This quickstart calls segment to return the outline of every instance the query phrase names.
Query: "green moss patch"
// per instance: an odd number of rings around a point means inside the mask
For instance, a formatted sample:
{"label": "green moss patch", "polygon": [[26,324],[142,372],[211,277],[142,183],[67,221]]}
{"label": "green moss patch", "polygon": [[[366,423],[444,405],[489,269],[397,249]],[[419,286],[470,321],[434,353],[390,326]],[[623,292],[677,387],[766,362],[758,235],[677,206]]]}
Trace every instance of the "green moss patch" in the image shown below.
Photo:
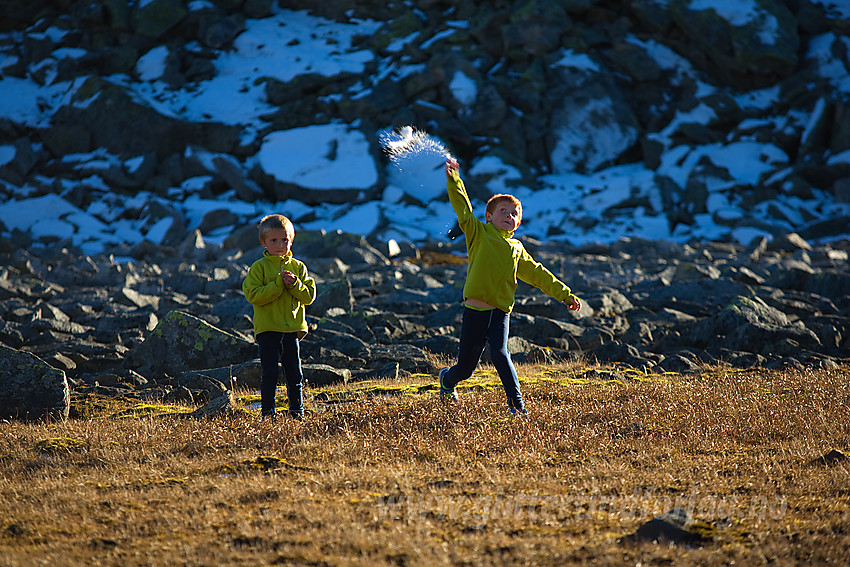
{"label": "green moss patch", "polygon": [[36,443],[35,449],[40,452],[50,454],[54,454],[87,449],[88,445],[83,441],[66,437],[45,438]]}

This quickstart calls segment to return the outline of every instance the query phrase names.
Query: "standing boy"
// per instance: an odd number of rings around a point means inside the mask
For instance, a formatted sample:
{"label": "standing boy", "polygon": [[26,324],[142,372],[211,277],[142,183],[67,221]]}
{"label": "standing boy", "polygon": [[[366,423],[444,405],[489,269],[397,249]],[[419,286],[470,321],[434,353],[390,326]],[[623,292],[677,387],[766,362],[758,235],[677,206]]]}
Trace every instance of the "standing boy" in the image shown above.
{"label": "standing boy", "polygon": [[454,366],[441,369],[439,375],[441,401],[454,401],[458,400],[455,388],[459,382],[470,377],[478,364],[486,343],[489,342],[492,362],[498,373],[506,394],[509,411],[515,415],[527,415],[516,371],[507,348],[509,332],[509,315],[513,308],[518,279],[536,287],[557,300],[566,303],[570,310],[580,310],[581,303],[571,290],[540,263],[536,262],[513,235],[522,220],[522,205],[516,197],[502,194],[491,197],[486,206],[485,223],[476,218],[459,172],[458,162],[450,158],[446,163],[447,187],[450,202],[458,217],[459,225],[466,238],[468,254],[468,272],[463,291],[464,307],[458,359]]}
{"label": "standing boy", "polygon": [[279,214],[270,214],[261,219],[259,226],[259,242],[264,249],[263,257],[255,262],[250,268],[242,286],[245,297],[254,306],[253,325],[258,346],[262,370],[261,385],[261,412],[263,419],[276,417],[275,396],[280,368],[282,364],[289,402],[289,414],[293,419],[303,420],[304,413],[302,388],[303,380],[299,341],[307,334],[306,313],[305,306],[312,303],[316,296],[315,280],[310,277],[304,264],[291,255],[291,246],[295,235],[294,226],[288,218]]}

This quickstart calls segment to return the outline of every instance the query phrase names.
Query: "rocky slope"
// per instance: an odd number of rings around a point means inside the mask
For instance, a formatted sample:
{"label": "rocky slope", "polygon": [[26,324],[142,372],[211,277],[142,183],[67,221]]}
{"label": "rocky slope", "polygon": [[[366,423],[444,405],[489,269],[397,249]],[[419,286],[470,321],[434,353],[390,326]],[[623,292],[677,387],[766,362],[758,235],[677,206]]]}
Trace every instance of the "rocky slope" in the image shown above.
{"label": "rocky slope", "polygon": [[[530,241],[529,248],[583,298],[584,308],[576,314],[523,283],[512,319],[510,347],[517,362],[543,363],[576,357],[648,372],[698,372],[706,364],[734,367],[836,367],[850,363],[850,273],[847,269],[850,242],[812,246],[795,234],[773,242],[759,241],[750,249],[714,243],[684,245],[634,240],[572,249]],[[165,257],[134,263],[116,263],[111,256],[80,257],[63,248],[39,255],[23,250],[3,256],[0,272],[0,342],[17,352],[33,354],[67,374],[73,390],[114,393],[146,391],[155,396],[183,394],[186,399],[213,398],[234,383],[247,387],[258,386],[259,368],[251,335],[250,308],[241,293],[242,278],[260,251],[251,247],[212,261],[192,239]],[[461,313],[460,292],[465,274],[464,260],[456,253],[463,244],[429,248],[382,249],[355,235],[302,232],[296,238],[294,252],[306,259],[318,281],[319,296],[308,312],[311,331],[301,344],[307,380],[313,385],[414,373],[433,373],[442,361],[456,357]],[[13,375],[2,371],[0,399],[8,399]]]}
{"label": "rocky slope", "polygon": [[[484,155],[496,156],[521,173],[517,182],[534,189],[542,173],[595,172],[617,164],[641,164],[653,170],[702,145],[769,144],[768,166],[755,178],[740,178],[730,165],[705,156],[682,178],[659,172],[650,194],[626,195],[602,214],[606,218],[628,217],[637,212],[666,220],[671,231],[696,224],[705,214],[716,224],[779,235],[793,230],[810,240],[846,234],[848,216],[825,218],[822,203],[850,203],[850,162],[841,156],[850,149],[847,115],[850,23],[826,3],[803,0],[760,0],[746,3],[754,12],[741,22],[690,0],[437,1],[407,2],[292,2],[285,0],[146,1],[37,0],[7,3],[0,18],[4,78],[29,77],[45,87],[67,85],[67,97],[42,99],[39,109],[47,117],[36,125],[17,115],[0,121],[0,142],[5,158],[0,161],[0,200],[15,194],[13,187],[28,186],[30,197],[59,191],[70,204],[86,211],[95,202],[99,221],[134,220],[149,228],[165,217],[173,220],[166,245],[185,239],[189,222],[169,204],[196,179],[207,179],[198,196],[253,201],[357,204],[379,199],[387,184],[383,170],[369,190],[316,190],[276,179],[255,161],[264,136],[272,132],[334,121],[357,126],[369,140],[376,163],[382,161],[379,131],[411,123],[437,134],[467,164]],[[301,73],[288,81],[258,76],[273,110],[250,125],[169,115],[140,100],[131,87],[140,80],[139,62],[154,49],[168,46],[162,80],[173,90],[189,91],[217,74],[216,60],[229,51],[250,20],[267,18],[278,9],[297,9],[342,22],[377,21],[377,32],[356,36],[351,48],[371,55],[363,73]],[[205,219],[201,226],[204,235],[252,220],[234,211]],[[605,220],[576,212],[551,229],[556,234],[585,229]],[[474,85],[475,97],[465,101],[451,83],[459,78]],[[586,58],[584,66],[560,64],[566,52]],[[141,189],[153,193],[143,204],[132,199]],[[758,214],[728,214],[729,206]],[[66,158],[101,151],[90,160]],[[470,187],[483,187],[487,179],[471,180]]]}

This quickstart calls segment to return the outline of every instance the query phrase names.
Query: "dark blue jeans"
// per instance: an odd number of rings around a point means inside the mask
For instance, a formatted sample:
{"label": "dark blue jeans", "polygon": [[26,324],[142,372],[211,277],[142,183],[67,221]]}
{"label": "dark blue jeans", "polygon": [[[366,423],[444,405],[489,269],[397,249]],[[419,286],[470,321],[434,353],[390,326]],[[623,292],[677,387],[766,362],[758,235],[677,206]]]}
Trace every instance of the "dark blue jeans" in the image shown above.
{"label": "dark blue jeans", "polygon": [[303,415],[303,394],[302,390],[303,374],[300,359],[300,347],[297,333],[285,333],[269,331],[260,333],[256,336],[262,369],[261,386],[261,396],[262,416],[275,415],[275,396],[280,370],[282,364],[286,384],[289,404],[290,415]]}
{"label": "dark blue jeans", "polygon": [[489,341],[491,360],[497,371],[506,394],[509,407],[523,409],[524,404],[516,371],[507,348],[509,332],[509,313],[496,309],[481,311],[465,307],[463,315],[458,360],[456,364],[449,369],[444,378],[444,386],[451,388],[471,376],[477,366],[486,345]]}

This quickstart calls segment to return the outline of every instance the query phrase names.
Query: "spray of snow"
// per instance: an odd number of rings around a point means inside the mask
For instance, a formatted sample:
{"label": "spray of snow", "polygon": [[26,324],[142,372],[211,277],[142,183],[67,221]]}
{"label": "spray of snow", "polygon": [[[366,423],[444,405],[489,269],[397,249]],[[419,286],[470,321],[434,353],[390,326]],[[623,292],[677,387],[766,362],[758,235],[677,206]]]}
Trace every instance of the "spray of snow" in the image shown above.
{"label": "spray of snow", "polygon": [[453,159],[451,154],[440,140],[424,131],[415,128],[411,126],[405,126],[390,132],[383,133],[380,138],[383,149],[388,155],[390,160],[400,169],[410,169],[410,162],[444,162],[449,159]]}
{"label": "spray of snow", "polygon": [[405,126],[394,131],[386,130],[379,134],[379,140],[390,162],[387,173],[388,188],[384,195],[384,201],[395,202],[404,194],[412,197],[424,204],[430,202],[445,191],[445,180],[443,168],[446,161],[453,158],[451,154],[439,139],[411,126]]}

